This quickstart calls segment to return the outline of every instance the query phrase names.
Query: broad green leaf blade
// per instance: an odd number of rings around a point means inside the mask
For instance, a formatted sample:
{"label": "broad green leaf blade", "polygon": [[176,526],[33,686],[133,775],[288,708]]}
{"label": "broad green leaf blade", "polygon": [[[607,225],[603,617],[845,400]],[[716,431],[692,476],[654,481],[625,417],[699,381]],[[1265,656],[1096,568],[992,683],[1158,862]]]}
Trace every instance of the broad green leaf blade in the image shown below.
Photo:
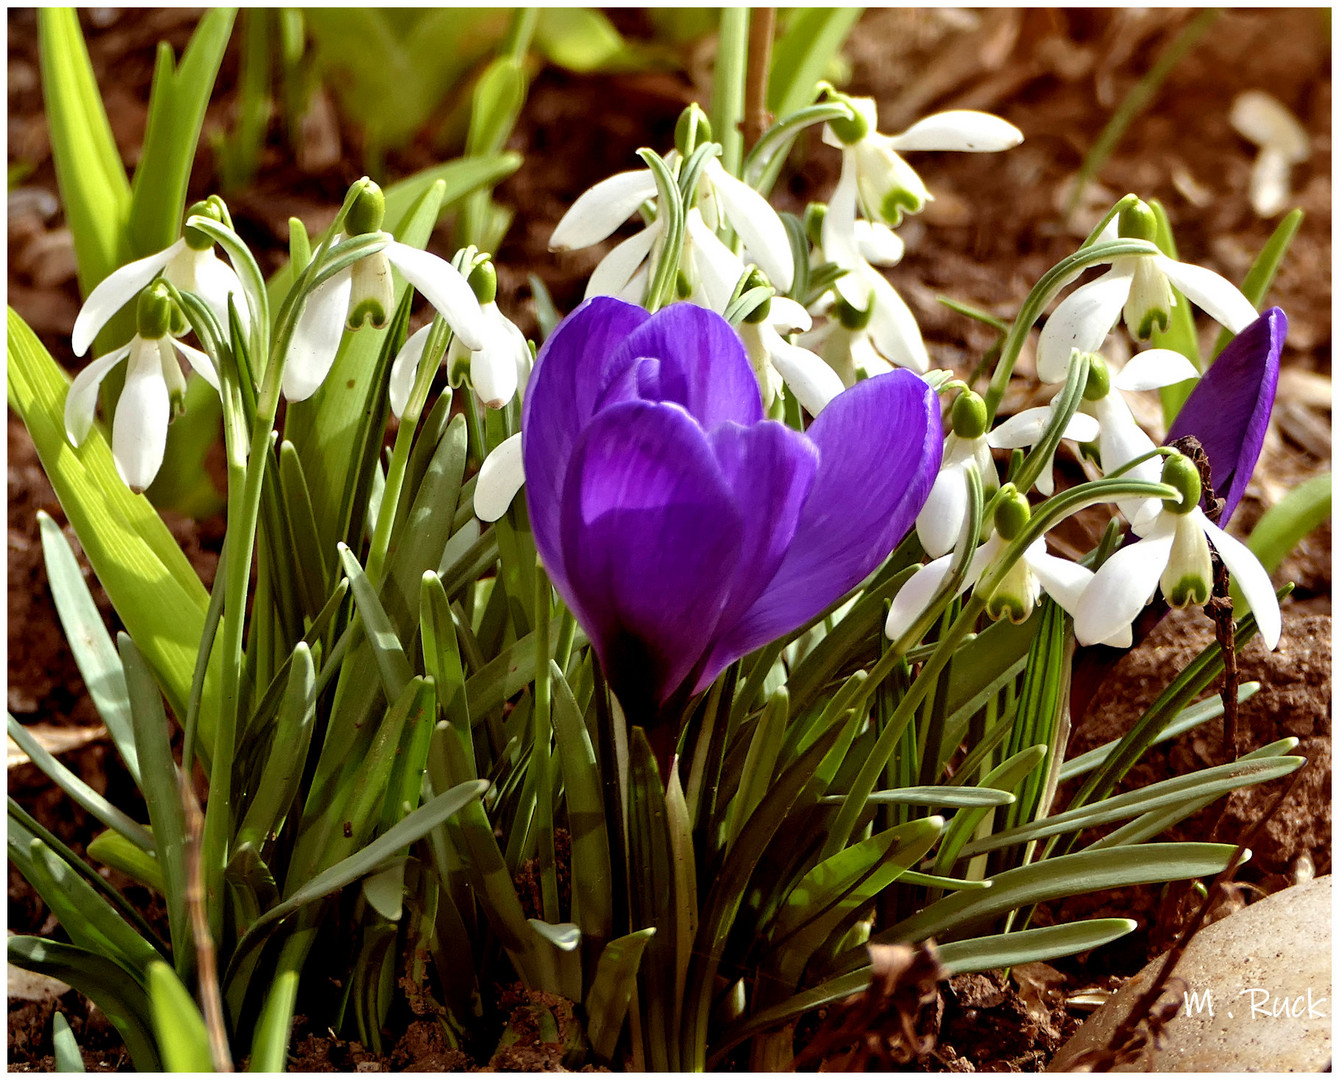
{"label": "broad green leaf blade", "polygon": [[1004,872],[994,877],[992,888],[978,892],[960,892],[946,897],[871,939],[878,943],[924,940],[929,937],[960,937],[967,931],[1015,909],[1061,897],[1126,886],[1210,876],[1223,871],[1234,852],[1232,844],[1168,843],[1095,851],[1060,856]]}
{"label": "broad green leaf blade", "polygon": [[116,832],[106,830],[89,842],[86,849],[89,857],[108,866],[153,889],[161,895],[166,895],[166,887],[158,860],[152,852],[141,849]]}
{"label": "broad green leaf blade", "polygon": [[[1260,560],[1266,571],[1273,573],[1301,540],[1331,516],[1333,477],[1329,472],[1308,479],[1293,489],[1264,513],[1251,532],[1246,544]],[[1243,609],[1234,595],[1234,608],[1239,614]]]}
{"label": "broad green leaf blade", "polygon": [[767,94],[767,109],[779,118],[806,106],[813,100],[817,82],[824,76],[863,11],[859,8],[800,8],[792,12],[785,32],[773,47]]}
{"label": "broad green leaf blade", "polygon": [[[1284,217],[1253,263],[1241,285],[1241,291],[1257,309],[1261,310],[1278,269],[1305,215],[1300,209],[1294,209]],[[1220,334],[1211,353],[1211,358],[1216,358],[1232,339],[1233,335],[1225,328]]]}
{"label": "broad green leaf blade", "polygon": [[56,523],[43,511],[38,510],[38,519],[46,569],[56,607],[65,635],[90,695],[120,755],[136,784],[141,780],[131,727],[130,709],[121,662],[90,593],[73,553]]}
{"label": "broad green leaf blade", "polygon": [[125,969],[110,959],[88,950],[36,937],[16,936],[9,939],[8,954],[10,962],[22,968],[55,978],[72,986],[88,997],[106,1014],[123,1038],[137,1071],[158,1072],[162,1067],[152,1033],[149,1002],[146,994]]}
{"label": "broad green leaf blade", "polygon": [[215,1071],[205,1022],[190,993],[168,964],[159,961],[148,965],[148,994],[153,1028],[166,1070],[173,1072],[189,1072],[198,1073]]}
{"label": "broad green leaf blade", "polygon": [[81,295],[86,295],[121,262],[122,232],[130,210],[130,188],[105,112],[74,8],[43,8],[38,11],[39,44],[44,104],[49,122],[53,158],[67,224],[74,238]]}
{"label": "broad green leaf blade", "polygon": [[540,10],[534,34],[534,46],[552,63],[578,73],[585,74],[616,64],[628,54],[628,47],[621,35],[605,15],[595,9],[574,7],[546,7]]}
{"label": "broad green leaf blade", "polygon": [[612,1059],[633,992],[641,960],[646,944],[656,931],[654,927],[648,927],[609,942],[601,953],[585,1002],[587,1017],[587,1035],[594,1053],[606,1062]]}
{"label": "broad green leaf blade", "polygon": [[[209,596],[192,567],[146,498],[132,494],[118,475],[107,443],[96,427],[78,450],[67,442],[62,411],[69,380],[12,308],[8,318],[8,399],[32,437],[45,472],[100,581],[122,621],[160,677],[173,712],[184,717]],[[218,662],[210,665],[200,723],[201,741],[209,747],[216,722]]]}
{"label": "broad green leaf blade", "polygon": [[412,671],[399,638],[365,573],[350,550],[341,543],[338,548],[341,564],[349,580],[354,599],[363,622],[364,632],[373,652],[387,699],[393,701],[399,697],[412,676]]}
{"label": "broad green leaf blade", "polygon": [[1133,920],[1122,918],[1104,918],[946,943],[938,947],[940,960],[955,974],[989,970],[1064,957],[1100,947],[1134,930],[1138,924]]}

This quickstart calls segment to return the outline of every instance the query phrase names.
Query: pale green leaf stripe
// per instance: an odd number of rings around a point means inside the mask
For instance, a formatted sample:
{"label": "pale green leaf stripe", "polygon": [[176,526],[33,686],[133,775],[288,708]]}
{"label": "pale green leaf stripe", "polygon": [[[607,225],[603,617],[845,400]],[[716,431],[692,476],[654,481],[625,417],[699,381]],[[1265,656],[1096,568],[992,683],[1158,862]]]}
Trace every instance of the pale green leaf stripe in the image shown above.
{"label": "pale green leaf stripe", "polygon": [[75,558],[58,525],[42,510],[37,513],[48,579],[62,627],[88,691],[132,778],[139,784],[140,774],[131,725],[130,706],[119,656],[103,623]]}
{"label": "pale green leaf stripe", "polygon": [[[8,399],[32,437],[45,472],[98,577],[119,616],[159,676],[174,713],[184,717],[208,599],[206,590],[165,526],[145,497],[132,494],[118,476],[107,442],[96,428],[77,451],[67,442],[62,412],[69,381],[20,317],[11,308],[7,326],[9,361]],[[217,662],[210,664],[201,719],[201,740],[209,747],[217,718]]]}
{"label": "pale green leaf stripe", "polygon": [[117,808],[61,763],[40,744],[12,714],[8,714],[8,734],[37,767],[78,804],[106,827],[119,833],[146,851],[153,850],[153,839],[148,830]]}
{"label": "pale green leaf stripe", "polygon": [[148,994],[153,1027],[166,1070],[172,1072],[206,1073],[215,1071],[211,1053],[206,1025],[191,995],[170,966],[160,961],[150,963],[148,970]]}
{"label": "pale green leaf stripe", "polygon": [[147,996],[125,969],[110,959],[88,950],[37,937],[17,936],[9,939],[8,953],[9,961],[19,967],[58,979],[77,989],[102,1009],[121,1035],[137,1072],[159,1072],[162,1068],[151,1029]]}
{"label": "pale green leaf stripe", "polygon": [[[989,807],[1007,805],[1015,801],[1012,792],[986,787],[963,787],[913,786],[903,788],[875,791],[868,796],[867,802],[879,804],[908,805],[954,808]],[[820,802],[827,804],[841,804],[846,797],[842,795],[823,796]]]}

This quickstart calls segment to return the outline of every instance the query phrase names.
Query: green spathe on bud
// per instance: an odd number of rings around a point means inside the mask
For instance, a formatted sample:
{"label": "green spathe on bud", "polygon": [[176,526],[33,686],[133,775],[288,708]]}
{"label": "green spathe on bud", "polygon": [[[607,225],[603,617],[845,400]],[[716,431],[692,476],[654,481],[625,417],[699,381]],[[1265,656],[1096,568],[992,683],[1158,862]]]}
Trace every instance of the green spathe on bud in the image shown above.
{"label": "green spathe on bud", "polygon": [[1000,500],[995,510],[994,521],[996,530],[1001,539],[1007,542],[1013,540],[1023,531],[1030,519],[1030,505],[1026,496],[1018,491],[1011,483],[1001,489]]}
{"label": "green spathe on bud", "polygon": [[846,145],[854,145],[869,136],[869,122],[850,97],[830,87],[826,87],[827,99],[830,103],[845,105],[850,111],[850,117],[845,119],[836,119],[829,121],[829,127],[837,138]]}
{"label": "green spathe on bud", "polygon": [[1083,394],[1084,399],[1088,401],[1097,401],[1106,397],[1110,393],[1111,380],[1109,368],[1104,358],[1096,354],[1089,354],[1089,370]]}
{"label": "green spathe on bud", "polygon": [[712,128],[708,117],[698,104],[694,102],[684,109],[677,120],[674,138],[675,146],[684,158],[689,157],[697,147],[712,140]]}
{"label": "green spathe on bud", "polygon": [[495,267],[490,257],[485,255],[477,261],[468,276],[468,283],[480,305],[485,305],[496,301],[497,289],[497,276]]}
{"label": "green spathe on bud", "polygon": [[355,198],[345,217],[345,230],[348,235],[353,236],[381,231],[385,212],[385,197],[379,185],[372,181],[364,179],[362,187]]}
{"label": "green spathe on bud", "polygon": [[1202,491],[1202,484],[1197,467],[1190,459],[1180,453],[1169,457],[1164,465],[1161,478],[1162,482],[1176,489],[1180,494],[1180,499],[1163,499],[1164,508],[1169,512],[1180,515],[1187,515],[1198,506]]}
{"label": "green spathe on bud", "polygon": [[[231,229],[232,223],[224,201],[217,195],[211,195],[207,199],[196,202],[187,209],[185,217],[188,221],[192,217],[204,217],[220,223]],[[183,236],[188,247],[195,251],[205,251],[212,247],[214,240],[199,229],[187,226],[183,230]]]}
{"label": "green spathe on bud", "polygon": [[1119,222],[1119,235],[1123,238],[1138,239],[1156,243],[1158,228],[1157,218],[1153,210],[1141,200],[1137,200],[1121,212]]}
{"label": "green spathe on bud", "polygon": [[140,293],[137,308],[137,335],[147,341],[159,340],[168,335],[173,327],[174,319],[177,315],[176,306],[171,297],[168,287],[163,282],[155,282]]}
{"label": "green spathe on bud", "polygon": [[951,417],[953,433],[964,439],[976,439],[985,434],[989,420],[987,408],[981,396],[970,390],[964,390],[955,398],[951,411]]}

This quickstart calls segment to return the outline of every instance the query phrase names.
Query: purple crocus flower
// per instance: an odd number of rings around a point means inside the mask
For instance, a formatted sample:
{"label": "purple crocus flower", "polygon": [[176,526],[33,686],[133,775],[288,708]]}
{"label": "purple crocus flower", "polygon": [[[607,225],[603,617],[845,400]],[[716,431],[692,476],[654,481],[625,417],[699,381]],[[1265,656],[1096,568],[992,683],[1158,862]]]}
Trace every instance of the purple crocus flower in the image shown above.
{"label": "purple crocus flower", "polygon": [[[1288,327],[1285,312],[1274,306],[1238,333],[1211,365],[1180,410],[1169,431],[1166,444],[1190,434],[1197,438],[1209,459],[1214,495],[1225,501],[1217,523],[1224,528],[1246,489],[1260,454],[1276,394],[1282,348]],[[1071,716],[1080,719],[1111,668],[1126,651],[1098,645],[1079,648],[1076,652],[1071,691]],[[1133,644],[1141,642],[1170,610],[1164,601],[1154,601],[1133,623]]]}
{"label": "purple crocus flower", "polygon": [[675,719],[690,695],[706,687],[728,664],[805,623],[863,580],[910,530],[940,465],[942,437],[937,397],[921,378],[903,370],[869,379],[833,398],[804,434],[764,417],[759,389],[741,340],[722,317],[695,305],[675,304],[654,314],[611,297],[593,297],[556,327],[539,353],[525,396],[521,436],[528,506],[536,544],[552,582],[586,631],[612,687],[632,721],[648,727]]}
{"label": "purple crocus flower", "polygon": [[1184,436],[1195,435],[1209,458],[1215,495],[1226,500],[1218,524],[1224,526],[1241,499],[1259,457],[1276,394],[1282,348],[1287,330],[1287,320],[1283,311],[1276,307],[1267,310],[1232,339],[1208,370],[1184,404],[1168,432],[1167,445]]}

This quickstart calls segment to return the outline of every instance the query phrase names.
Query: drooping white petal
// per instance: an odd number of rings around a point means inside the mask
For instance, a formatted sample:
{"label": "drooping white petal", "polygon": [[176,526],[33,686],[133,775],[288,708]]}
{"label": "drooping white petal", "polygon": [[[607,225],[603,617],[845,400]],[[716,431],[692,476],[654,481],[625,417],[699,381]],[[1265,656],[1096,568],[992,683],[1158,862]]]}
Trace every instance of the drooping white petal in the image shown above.
{"label": "drooping white petal", "polygon": [[112,451],[118,471],[128,487],[137,492],[147,488],[158,472],[163,459],[170,413],[170,396],[164,377],[157,341],[146,341],[137,337],[132,343],[125,383],[117,405],[112,432]]}
{"label": "drooping white petal", "polygon": [[873,294],[874,306],[868,326],[869,337],[882,355],[892,363],[923,374],[930,369],[930,358],[914,315],[890,283],[878,272],[870,269],[866,277]]}
{"label": "drooping white petal", "polygon": [[1045,382],[1060,382],[1065,380],[1073,348],[1083,352],[1097,352],[1114,325],[1129,294],[1134,272],[1134,264],[1121,260],[1102,276],[1078,288],[1061,302],[1042,329],[1037,345],[1036,364],[1038,377]]}
{"label": "drooping white petal", "polygon": [[1199,378],[1200,373],[1186,357],[1175,350],[1155,348],[1146,350],[1133,356],[1118,373],[1114,374],[1111,381],[1116,388],[1127,391],[1144,391],[1173,385],[1186,380]]}
{"label": "drooping white petal", "polygon": [[798,401],[815,418],[831,400],[845,389],[841,377],[821,358],[809,350],[786,341],[773,331],[769,338],[772,363]]}
{"label": "drooping white petal", "polygon": [[463,275],[449,263],[433,254],[392,240],[385,249],[385,256],[405,278],[440,314],[467,348],[477,350],[482,347],[486,336],[486,329],[479,303]]}
{"label": "drooping white petal", "polygon": [[319,388],[333,364],[343,335],[352,287],[351,273],[345,269],[324,282],[308,295],[293,332],[283,374],[282,387],[285,398],[291,402],[305,400]]}
{"label": "drooping white petal", "polygon": [[1276,595],[1268,574],[1250,549],[1207,519],[1197,507],[1192,513],[1217,551],[1229,573],[1236,582],[1246,602],[1255,616],[1262,640],[1271,651],[1277,647],[1281,634],[1281,616]]}
{"label": "drooping white petal", "polygon": [[916,520],[916,532],[926,552],[933,557],[940,557],[950,551],[958,541],[967,518],[968,494],[964,463],[954,462],[941,469],[934,481],[929,495]]}
{"label": "drooping white petal", "polygon": [[[1101,427],[1098,443],[1099,459],[1104,474],[1109,474],[1154,449],[1154,442],[1138,425],[1128,407],[1118,394],[1110,393],[1090,405]],[[1157,482],[1161,477],[1162,462],[1160,458],[1149,458],[1126,473],[1129,478]],[[1131,521],[1144,515],[1146,505],[1153,500],[1125,498],[1117,501],[1118,508]]]}
{"label": "drooping white petal", "polygon": [[561,218],[550,237],[549,251],[569,251],[595,244],[607,237],[634,213],[644,201],[655,196],[657,191],[654,175],[648,168],[616,174],[598,183],[581,195]]}
{"label": "drooping white petal", "polygon": [[843,152],[841,173],[822,222],[820,238],[824,257],[847,272],[836,280],[836,291],[847,303],[859,310],[867,309],[870,301],[870,284],[860,271],[866,265],[859,252],[855,232],[857,193],[857,170],[854,152],[847,147]]}
{"label": "drooping white petal", "polygon": [[98,388],[108,372],[129,355],[131,344],[127,344],[94,360],[75,376],[68,391],[64,409],[64,418],[67,435],[73,445],[79,446],[87,436],[95,417]]}
{"label": "drooping white petal", "polygon": [[863,258],[874,266],[890,267],[898,264],[904,256],[905,244],[888,225],[858,219],[855,223],[854,228],[858,251]]}
{"label": "drooping white petal", "polygon": [[766,199],[746,183],[730,175],[715,158],[706,165],[706,177],[719,199],[726,218],[740,238],[747,252],[780,293],[788,292],[793,285],[794,263],[786,229],[779,216]]}
{"label": "drooping white petal", "polygon": [[523,335],[502,314],[494,302],[485,306],[484,316],[488,326],[483,348],[474,352],[470,361],[471,381],[477,394],[486,407],[495,409],[503,407],[517,391],[517,348],[528,352]]}
{"label": "drooping white petal", "polygon": [[1045,592],[1072,615],[1076,612],[1083,592],[1094,577],[1094,572],[1070,560],[1051,555],[1047,552],[1044,537],[1028,548],[1024,555],[1025,560],[1036,576]]}
{"label": "drooping white petal", "polygon": [[1100,425],[1095,417],[1077,411],[1072,417],[1061,438],[1083,443],[1096,441],[1100,433]]}
{"label": "drooping white petal", "polygon": [[686,216],[688,242],[685,246],[685,253],[691,263],[702,291],[706,306],[720,314],[724,313],[738,283],[748,270],[743,261],[728,248],[705,223],[699,211],[693,208]]}
{"label": "drooping white petal", "polygon": [[947,576],[952,558],[951,554],[936,559],[917,570],[901,588],[893,599],[885,624],[885,635],[892,640],[898,639],[922,613]]}
{"label": "drooping white petal", "polygon": [[156,348],[163,381],[168,393],[170,402],[174,410],[184,409],[184,396],[187,388],[186,381],[179,362],[173,339],[166,335],[152,342]]}
{"label": "drooping white petal", "polygon": [[130,263],[114,271],[95,287],[88,297],[77,316],[71,336],[71,343],[75,356],[82,356],[100,331],[118,311],[137,296],[186,245],[185,239],[180,239],[162,251]]}
{"label": "drooping white petal", "polygon": [[207,353],[186,345],[175,339],[169,339],[172,346],[187,362],[192,369],[198,374],[217,392],[220,388],[218,375],[213,362]]}
{"label": "drooping white petal", "polygon": [[771,327],[782,334],[798,331],[803,332],[808,331],[812,325],[812,318],[800,303],[782,296],[773,296],[767,321]]}
{"label": "drooping white petal", "polygon": [[1024,137],[1020,130],[1000,117],[973,110],[950,110],[923,118],[899,135],[889,137],[889,144],[897,151],[933,151],[937,150],[983,152],[994,152],[1009,149],[1020,144]]}
{"label": "drooping white petal", "polygon": [[239,279],[234,270],[215,254],[213,247],[198,252],[185,244],[163,271],[163,277],[181,291],[196,293],[210,309],[224,334],[229,333],[228,296],[233,295],[243,333],[249,332],[250,324],[249,305]]}
{"label": "drooping white petal", "polygon": [[1129,626],[1148,602],[1168,561],[1174,537],[1175,523],[1167,520],[1172,515],[1164,515],[1147,537],[1114,553],[1096,573],[1081,597],[1074,613],[1076,638],[1083,645],[1103,643]]}
{"label": "drooping white petal", "polygon": [[494,522],[504,514],[524,482],[521,436],[519,432],[502,441],[485,459],[478,474],[474,495],[474,514],[484,522]]}
{"label": "drooping white petal", "polygon": [[1051,420],[1052,409],[1049,405],[1027,409],[1008,418],[987,435],[988,444],[993,448],[1009,449],[1030,447],[1040,440]]}
{"label": "drooping white petal", "polygon": [[649,253],[663,226],[658,221],[621,242],[605,255],[589,278],[584,299],[599,295],[622,296]]}
{"label": "drooping white petal", "polygon": [[1256,320],[1258,314],[1251,302],[1229,281],[1211,270],[1191,264],[1177,262],[1163,255],[1151,256],[1171,283],[1193,303],[1235,334]]}
{"label": "drooping white petal", "polygon": [[394,415],[398,418],[402,416],[409,399],[433,324],[429,323],[408,338],[393,361],[388,388],[389,404]]}

